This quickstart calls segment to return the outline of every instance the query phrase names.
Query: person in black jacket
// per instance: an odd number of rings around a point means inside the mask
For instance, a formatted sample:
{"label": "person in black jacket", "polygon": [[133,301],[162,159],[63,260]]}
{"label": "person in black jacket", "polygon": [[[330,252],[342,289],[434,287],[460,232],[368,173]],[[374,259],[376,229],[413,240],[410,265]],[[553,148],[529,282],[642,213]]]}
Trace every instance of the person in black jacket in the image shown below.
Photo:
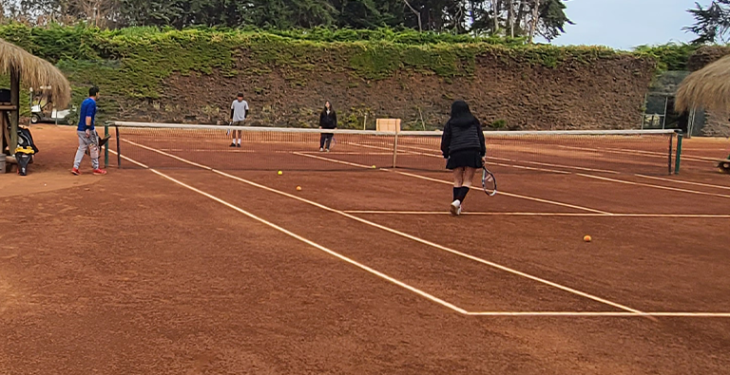
{"label": "person in black jacket", "polygon": [[[320,115],[319,128],[322,129],[337,129],[337,119],[336,114],[331,105],[329,101],[327,101],[324,108]],[[322,133],[320,137],[320,152],[325,150],[328,152],[330,151],[330,147],[333,137],[334,133]]]}
{"label": "person in black jacket", "polygon": [[441,148],[443,155],[447,160],[446,168],[452,170],[454,178],[453,199],[450,209],[452,215],[457,216],[461,214],[463,203],[472,183],[476,170],[482,167],[486,153],[485,141],[480,122],[473,116],[466,102],[459,100],[453,103],[451,109],[451,118],[446,124],[442,135]]}

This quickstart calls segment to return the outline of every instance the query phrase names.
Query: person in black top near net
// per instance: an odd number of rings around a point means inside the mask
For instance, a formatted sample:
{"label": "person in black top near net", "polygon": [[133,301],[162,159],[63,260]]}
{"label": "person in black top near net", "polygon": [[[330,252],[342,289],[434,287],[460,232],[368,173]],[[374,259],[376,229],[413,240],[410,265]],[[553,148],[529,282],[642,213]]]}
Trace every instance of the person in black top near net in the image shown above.
{"label": "person in black top near net", "polygon": [[476,170],[482,167],[486,153],[485,141],[480,122],[472,114],[466,101],[457,100],[452,104],[450,120],[446,123],[441,140],[441,148],[443,155],[447,160],[446,168],[452,170],[454,179],[453,198],[450,209],[452,215],[457,216],[461,214],[463,203],[470,188]]}
{"label": "person in black top near net", "polygon": [[[337,129],[337,119],[336,114],[329,101],[327,101],[324,108],[320,115],[319,126],[320,129]],[[320,151],[325,151],[329,152],[331,144],[333,137],[334,133],[322,133],[320,137]]]}

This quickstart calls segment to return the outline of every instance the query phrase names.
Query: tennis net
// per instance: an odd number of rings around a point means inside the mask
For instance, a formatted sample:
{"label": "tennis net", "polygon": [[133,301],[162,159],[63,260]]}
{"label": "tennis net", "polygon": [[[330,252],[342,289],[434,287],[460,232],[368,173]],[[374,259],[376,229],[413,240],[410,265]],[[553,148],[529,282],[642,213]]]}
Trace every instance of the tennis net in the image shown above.
{"label": "tennis net", "polygon": [[[445,163],[440,150],[442,131],[402,131],[397,133],[363,130],[326,130],[316,129],[145,123],[137,122],[113,122],[106,125],[105,131],[112,136],[108,144],[112,152],[111,163],[124,168],[140,168],[131,159],[152,168],[165,169],[210,168],[222,170],[296,170],[307,171],[368,170],[384,168],[395,168],[444,172]],[[675,132],[671,130],[620,130],[616,131],[485,131],[489,167],[503,173],[565,173],[576,172],[667,174],[676,165]],[[320,136],[326,133],[334,134],[329,151],[320,151]],[[229,130],[241,131],[240,147],[231,147],[232,136],[228,134]]]}

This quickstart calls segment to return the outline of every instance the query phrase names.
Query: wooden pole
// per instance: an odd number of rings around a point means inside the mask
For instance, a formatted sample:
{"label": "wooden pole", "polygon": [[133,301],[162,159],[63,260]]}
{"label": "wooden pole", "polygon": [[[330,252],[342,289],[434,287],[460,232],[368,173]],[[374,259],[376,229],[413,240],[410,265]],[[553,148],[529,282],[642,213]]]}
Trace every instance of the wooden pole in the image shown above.
{"label": "wooden pole", "polygon": [[10,122],[10,138],[9,151],[10,155],[14,155],[17,147],[18,137],[20,98],[20,71],[16,69],[11,69],[10,74],[11,96],[11,105],[15,107],[14,109],[9,112]]}
{"label": "wooden pole", "polygon": [[7,144],[9,144],[9,136],[7,133],[6,112],[4,110],[0,110],[0,157],[5,158],[5,149]]}

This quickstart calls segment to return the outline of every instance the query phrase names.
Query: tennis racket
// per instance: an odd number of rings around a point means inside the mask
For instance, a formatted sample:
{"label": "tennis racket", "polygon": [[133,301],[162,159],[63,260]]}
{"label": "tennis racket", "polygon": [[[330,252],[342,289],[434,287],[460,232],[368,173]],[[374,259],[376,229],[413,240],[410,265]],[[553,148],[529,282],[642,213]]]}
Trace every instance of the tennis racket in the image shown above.
{"label": "tennis racket", "polygon": [[482,184],[484,192],[489,196],[494,196],[497,192],[497,187],[496,180],[493,174],[483,165],[482,172]]}
{"label": "tennis racket", "polygon": [[[231,132],[231,130],[232,129],[228,128],[226,134],[226,136],[229,136]],[[232,121],[229,121],[229,126],[232,126]]]}
{"label": "tennis racket", "polygon": [[90,156],[93,158],[98,158],[101,149],[103,148],[110,138],[109,136],[102,138],[99,136],[98,132],[95,131],[89,136],[94,138],[95,142],[89,145],[86,150],[85,154]]}

